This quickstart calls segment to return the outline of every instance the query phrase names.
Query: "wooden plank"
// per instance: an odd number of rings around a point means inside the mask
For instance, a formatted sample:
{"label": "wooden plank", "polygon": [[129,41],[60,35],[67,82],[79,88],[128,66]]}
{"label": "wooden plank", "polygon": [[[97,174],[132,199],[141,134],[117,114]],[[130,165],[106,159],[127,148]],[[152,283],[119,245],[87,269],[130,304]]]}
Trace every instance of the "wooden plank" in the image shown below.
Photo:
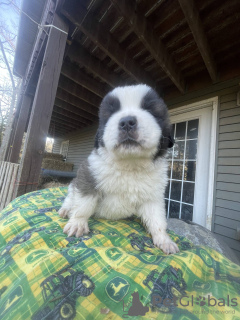
{"label": "wooden plank", "polygon": [[220,126],[219,129],[219,133],[225,133],[236,132],[240,132],[240,125],[238,124],[230,124],[232,125],[228,125]]}
{"label": "wooden plank", "polygon": [[[240,193],[240,184],[229,183],[221,182],[217,182],[216,187],[217,190],[221,190],[225,191],[236,192]],[[240,199],[240,194],[239,196],[239,201]]]}
{"label": "wooden plank", "polygon": [[0,194],[0,210],[2,210],[4,206],[4,201],[5,191],[7,188],[7,184],[9,177],[9,172],[11,168],[11,164],[8,162],[6,162],[5,170],[4,173],[2,186]]}
{"label": "wooden plank", "polygon": [[229,174],[218,174],[217,177],[217,181],[222,182],[236,183],[240,183],[240,173],[239,171],[239,175]]}
{"label": "wooden plank", "polygon": [[61,74],[74,81],[75,83],[80,85],[102,98],[103,97],[112,89],[108,86],[100,82],[83,72],[82,70],[72,63],[64,62],[64,63],[61,70]]}
{"label": "wooden plank", "polygon": [[200,17],[199,13],[195,4],[193,0],[178,0],[192,33],[199,50],[211,78],[213,82],[216,82],[218,77],[217,76],[217,67],[206,36],[204,30]]}
{"label": "wooden plank", "polygon": [[65,4],[62,10],[63,15],[67,18],[81,31],[86,35],[106,54],[137,82],[142,82],[154,87],[155,87],[156,83],[151,77],[128,53],[114,38],[109,32],[103,25],[102,23],[97,21],[94,16],[88,16],[85,20],[85,17],[88,12],[86,8],[80,4],[78,0],[68,0]]}
{"label": "wooden plank", "polygon": [[59,88],[63,89],[67,92],[94,106],[95,106],[99,107],[101,100],[98,96],[94,94],[85,88],[77,84],[73,81],[70,79],[69,79],[63,75],[61,75],[60,78],[58,85]]}
{"label": "wooden plank", "polygon": [[111,1],[125,20],[130,26],[139,39],[150,53],[159,65],[173,82],[180,91],[180,92],[184,93],[185,89],[185,82],[181,74],[180,70],[174,61],[159,37],[154,31],[154,27],[151,21],[145,18],[144,14],[140,12],[136,12],[136,7],[134,1],[124,0],[120,1],[116,0],[111,0]]}
{"label": "wooden plank", "polygon": [[230,201],[222,199],[216,199],[216,206],[219,207],[232,210],[235,211],[240,211],[240,204],[237,202]]}
{"label": "wooden plank", "polygon": [[11,147],[10,158],[9,156],[9,161],[13,163],[18,163],[19,159],[20,150],[22,145],[23,134],[24,134],[28,119],[29,119],[29,113],[32,105],[33,97],[30,96],[26,94],[24,94],[22,98],[22,101],[18,119],[16,127],[15,133]]}
{"label": "wooden plank", "polygon": [[218,158],[218,165],[231,166],[239,166],[240,162],[239,158]]}
{"label": "wooden plank", "polygon": [[237,227],[240,227],[240,221],[238,221],[230,219],[227,217],[216,216],[215,219],[215,224],[227,227],[228,228],[230,228],[236,230]]}
{"label": "wooden plank", "polygon": [[2,186],[5,176],[5,174],[7,163],[6,161],[2,161],[1,168],[0,184],[0,188],[2,188]]}
{"label": "wooden plank", "polygon": [[235,106],[231,106],[233,107],[228,109],[222,110],[220,112],[220,119],[223,118],[236,116],[240,115],[240,107],[236,106],[236,102],[235,101]]}
{"label": "wooden plank", "polygon": [[[237,116],[232,116],[224,118],[220,118],[219,123],[220,126],[225,125],[234,124],[238,124],[240,127],[240,115],[235,115]],[[238,113],[240,113],[239,111]]]}
{"label": "wooden plank", "polygon": [[38,182],[45,145],[46,139],[48,133],[50,121],[59,79],[67,37],[68,27],[66,23],[55,13],[53,21],[53,25],[60,29],[50,28],[48,39],[46,47],[42,66],[35,95],[28,129],[25,142],[25,145],[19,170],[15,192],[18,196],[37,189]]}
{"label": "wooden plank", "polygon": [[1,192],[3,192],[2,197],[0,200],[1,205],[0,206],[0,210],[1,210],[6,207],[6,202],[10,187],[12,175],[13,173],[14,166],[13,164],[9,162],[8,165],[9,168],[8,171],[6,175],[6,183]]}
{"label": "wooden plank", "polygon": [[[218,156],[221,157],[239,157],[239,163],[240,161],[240,149],[239,151],[240,145],[240,140],[235,140],[237,141],[225,141],[219,142],[218,147]],[[226,149],[229,148],[231,149]]]}
{"label": "wooden plank", "polygon": [[225,103],[220,103],[220,111],[225,111],[226,109],[226,111],[230,109],[236,108],[236,97],[235,100],[229,101]]}
{"label": "wooden plank", "polygon": [[[98,118],[96,114],[94,116],[91,112],[90,114],[89,112],[79,108],[70,104],[65,101],[61,100],[57,98],[55,100],[55,106],[75,114],[80,116],[88,120],[93,121],[98,120]],[[54,110],[57,112],[58,112],[58,109]]]}
{"label": "wooden plank", "polygon": [[[70,130],[76,129],[76,127],[65,122],[66,123],[62,122],[62,123],[57,120],[52,117],[51,120],[50,124],[54,127],[55,126],[56,128],[63,129],[67,131],[72,131]],[[61,121],[60,119],[59,121]]]}
{"label": "wooden plank", "polygon": [[231,167],[229,166],[218,166],[217,171],[219,173],[230,174],[234,174],[239,175],[240,173],[240,165],[238,166]]}
{"label": "wooden plank", "polygon": [[9,189],[8,196],[6,200],[5,205],[7,205],[12,201],[13,197],[14,187],[17,176],[18,168],[19,168],[19,164],[13,164],[13,171],[11,180]]}
{"label": "wooden plank", "polygon": [[[227,228],[227,227],[215,224],[214,229],[214,233],[217,233],[232,239],[237,240],[237,230],[234,230],[230,228]],[[240,243],[239,244],[240,246]]]}
{"label": "wooden plank", "polygon": [[91,125],[92,123],[91,121],[84,119],[80,118],[82,117],[74,116],[73,118],[69,118],[65,116],[67,115],[63,115],[54,111],[52,115],[53,116],[58,119],[72,124],[76,127],[80,126]]}
{"label": "wooden plank", "polygon": [[73,43],[69,48],[67,52],[67,55],[70,59],[72,61],[82,65],[92,73],[103,81],[110,85],[112,87],[123,85],[125,82],[119,75],[109,69],[108,66],[104,64],[98,59],[93,56],[85,49],[80,45],[76,43]]}
{"label": "wooden plank", "polygon": [[234,220],[236,220],[240,222],[240,211],[236,211],[224,208],[218,207],[216,207],[215,211],[215,215],[218,216],[226,217],[228,220],[228,218]]}
{"label": "wooden plank", "polygon": [[82,100],[77,97],[70,94],[64,90],[58,87],[56,97],[61,100],[66,102],[77,107],[90,113],[94,115],[98,115],[98,108]]}
{"label": "wooden plank", "polygon": [[3,172],[4,164],[5,162],[4,161],[0,161],[0,190],[1,188],[1,184]]}
{"label": "wooden plank", "polygon": [[234,93],[224,94],[226,95],[221,95],[220,98],[221,107],[225,105],[226,102],[226,106],[228,102],[236,101],[237,97],[237,93],[235,91]]}
{"label": "wooden plank", "polygon": [[237,192],[229,192],[225,191],[217,190],[216,194],[216,198],[226,200],[232,201],[239,202],[239,207],[240,205],[240,196],[239,192],[235,193]]}
{"label": "wooden plank", "polygon": [[231,133],[223,133],[219,134],[218,141],[220,142],[225,141],[240,140],[240,132],[235,132]]}

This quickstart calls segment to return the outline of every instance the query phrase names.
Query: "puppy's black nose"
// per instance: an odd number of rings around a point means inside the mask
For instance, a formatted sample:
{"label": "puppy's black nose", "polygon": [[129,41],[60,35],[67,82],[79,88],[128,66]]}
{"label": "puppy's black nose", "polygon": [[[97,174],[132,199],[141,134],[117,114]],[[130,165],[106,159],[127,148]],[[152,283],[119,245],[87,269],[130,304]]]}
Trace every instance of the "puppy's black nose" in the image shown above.
{"label": "puppy's black nose", "polygon": [[125,117],[121,119],[120,118],[119,125],[119,129],[125,131],[135,130],[137,126],[137,121],[136,117],[132,116],[129,116]]}

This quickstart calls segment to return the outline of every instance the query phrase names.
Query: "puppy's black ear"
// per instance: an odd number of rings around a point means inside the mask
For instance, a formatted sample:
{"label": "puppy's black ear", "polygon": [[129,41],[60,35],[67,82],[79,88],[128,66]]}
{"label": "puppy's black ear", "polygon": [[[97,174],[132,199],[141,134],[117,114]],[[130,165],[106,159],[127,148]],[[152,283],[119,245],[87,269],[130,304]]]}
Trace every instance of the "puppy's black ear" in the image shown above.
{"label": "puppy's black ear", "polygon": [[173,135],[169,135],[168,138],[168,148],[172,148],[175,142],[174,138],[171,136]]}

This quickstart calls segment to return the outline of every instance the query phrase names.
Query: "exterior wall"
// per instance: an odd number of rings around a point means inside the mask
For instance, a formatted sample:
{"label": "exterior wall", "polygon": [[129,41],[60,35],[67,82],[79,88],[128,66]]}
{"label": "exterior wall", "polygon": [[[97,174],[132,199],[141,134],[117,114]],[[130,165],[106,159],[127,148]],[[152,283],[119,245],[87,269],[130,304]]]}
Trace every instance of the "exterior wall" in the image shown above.
{"label": "exterior wall", "polygon": [[59,138],[55,138],[54,141],[53,145],[53,149],[52,152],[55,153],[60,153],[61,144],[63,140],[61,137],[61,139]]}
{"label": "exterior wall", "polygon": [[76,131],[67,135],[65,140],[69,140],[69,148],[67,157],[67,161],[73,163],[74,165],[73,172],[77,172],[80,162],[87,158],[89,154],[90,154],[92,150],[94,145],[94,141],[97,129],[97,125],[95,125],[88,128]]}
{"label": "exterior wall", "polygon": [[215,215],[213,231],[217,234],[233,249],[240,258],[240,242],[238,239],[237,228],[240,228],[240,106],[237,106],[237,91],[234,92],[220,96],[219,124],[218,145],[218,155],[216,172]]}

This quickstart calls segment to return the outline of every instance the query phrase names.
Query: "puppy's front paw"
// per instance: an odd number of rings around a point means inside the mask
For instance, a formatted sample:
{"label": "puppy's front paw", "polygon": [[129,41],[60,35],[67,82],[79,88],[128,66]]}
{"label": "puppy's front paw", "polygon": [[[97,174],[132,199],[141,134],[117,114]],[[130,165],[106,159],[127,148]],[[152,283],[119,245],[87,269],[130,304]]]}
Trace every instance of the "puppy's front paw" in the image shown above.
{"label": "puppy's front paw", "polygon": [[63,207],[62,206],[58,212],[60,217],[63,218],[68,218],[69,217],[68,213],[69,215],[70,210],[66,208]]}
{"label": "puppy's front paw", "polygon": [[179,249],[176,243],[172,241],[170,237],[166,234],[164,235],[160,234],[158,235],[153,237],[153,241],[154,245],[161,249],[165,254],[173,254],[179,252]]}
{"label": "puppy's front paw", "polygon": [[84,234],[88,234],[89,232],[88,222],[86,220],[74,218],[71,218],[67,223],[62,231],[68,235],[68,237],[73,236],[75,235],[77,238],[82,236]]}

